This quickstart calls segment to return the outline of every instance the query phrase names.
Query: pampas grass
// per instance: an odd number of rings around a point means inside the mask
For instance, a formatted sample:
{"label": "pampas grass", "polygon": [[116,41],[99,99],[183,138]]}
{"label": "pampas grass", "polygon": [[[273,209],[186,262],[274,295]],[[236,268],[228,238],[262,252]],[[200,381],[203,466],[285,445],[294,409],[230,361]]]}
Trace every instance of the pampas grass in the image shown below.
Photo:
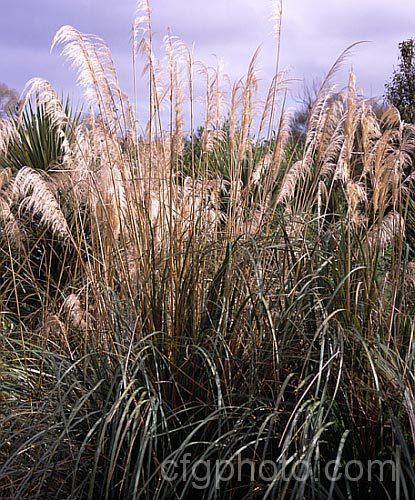
{"label": "pampas grass", "polygon": [[[212,70],[194,60],[192,51],[170,33],[164,38],[165,64],[161,64],[154,48],[150,5],[141,0],[133,26],[133,68],[135,76],[143,67],[148,89],[147,113],[137,114],[120,88],[110,50],[103,40],[64,25],[51,42],[73,66],[86,100],[86,114],[81,121],[74,119],[48,82],[40,79],[31,80],[18,121],[4,120],[0,123],[0,402],[0,489],[5,498],[152,498],[394,498],[397,485],[389,473],[372,481],[330,480],[323,472],[331,460],[340,466],[359,459],[367,473],[368,460],[387,460],[399,453],[401,498],[410,498],[414,481],[413,300],[410,293],[413,277],[411,230],[415,227],[412,180],[415,126],[402,122],[395,108],[388,108],[381,118],[357,91],[353,72],[345,93],[336,92],[330,80],[348,51],[339,58],[324,81],[311,111],[304,145],[293,144],[284,100],[286,81],[278,66],[264,102],[258,94],[255,53],[243,79],[231,84],[219,65]],[[249,461],[256,467],[280,467],[270,481],[247,472],[217,481],[218,465],[211,469],[204,488],[196,488],[191,475],[201,461]],[[34,123],[62,142],[42,167],[12,161],[17,146],[25,155],[29,147],[19,126],[26,126],[27,137]],[[196,134],[195,105],[199,78],[204,84],[204,128]],[[173,481],[166,478],[166,463],[172,473],[176,462],[185,468]],[[279,52],[282,4],[277,2],[276,35]],[[295,474],[300,463],[311,472],[303,482]],[[184,131],[189,110],[190,136]]]}

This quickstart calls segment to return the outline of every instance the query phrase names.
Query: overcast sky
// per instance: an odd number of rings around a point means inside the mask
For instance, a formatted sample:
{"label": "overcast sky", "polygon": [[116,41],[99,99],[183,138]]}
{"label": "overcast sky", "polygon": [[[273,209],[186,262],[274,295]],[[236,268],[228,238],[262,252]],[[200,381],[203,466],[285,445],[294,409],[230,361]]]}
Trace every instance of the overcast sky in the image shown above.
{"label": "overcast sky", "polygon": [[[289,70],[288,75],[290,79],[311,81],[324,75],[341,52],[352,43],[366,39],[371,42],[356,47],[348,59],[344,74],[340,74],[336,77],[340,87],[347,83],[347,69],[353,64],[358,81],[358,86],[368,96],[382,95],[385,81],[389,78],[398,62],[398,42],[415,36],[415,0],[284,0],[283,9],[281,67]],[[127,92],[131,92],[131,67],[130,30],[136,5],[136,0],[2,0],[0,19],[0,80],[21,92],[26,81],[35,76],[46,78],[58,89],[76,96],[75,84],[76,76],[56,51],[51,55],[49,51],[53,35],[60,26],[70,24],[84,32],[97,34],[106,40],[112,49],[122,84]],[[269,0],[152,0],[153,29],[161,40],[168,27],[190,46],[194,41],[196,58],[208,64],[215,65],[214,54],[224,60],[225,70],[233,79],[243,76],[253,52],[260,46],[261,52],[258,61],[258,76],[268,82],[273,74],[275,53],[271,15],[273,2]],[[293,83],[293,93],[295,97],[297,87]]]}

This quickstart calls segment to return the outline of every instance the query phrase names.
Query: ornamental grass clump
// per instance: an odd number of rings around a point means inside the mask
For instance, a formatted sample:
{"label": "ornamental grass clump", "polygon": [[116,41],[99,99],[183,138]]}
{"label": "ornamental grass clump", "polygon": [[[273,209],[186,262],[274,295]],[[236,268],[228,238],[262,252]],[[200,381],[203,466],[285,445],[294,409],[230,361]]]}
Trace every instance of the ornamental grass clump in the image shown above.
{"label": "ornamental grass clump", "polygon": [[[344,93],[331,87],[331,78],[345,54],[337,61],[320,89],[310,115],[304,147],[294,147],[289,132],[289,115],[284,107],[285,81],[277,66],[267,97],[260,109],[254,55],[245,78],[225,89],[221,67],[208,68],[195,61],[192,51],[171,33],[165,37],[166,65],[161,65],[155,53],[149,4],[142,0],[133,27],[133,63],[135,74],[144,70],[148,91],[146,120],[121,90],[109,48],[103,40],[66,25],[58,31],[52,43],[73,66],[85,97],[84,115],[73,114],[47,82],[36,78],[28,84],[19,116],[0,123],[0,439],[0,490],[4,498],[21,499],[334,498],[411,498],[415,477],[413,458],[415,442],[414,353],[413,176],[415,130],[391,106],[380,117],[357,91],[353,72]],[[205,82],[203,128],[195,131],[196,78]],[[36,155],[22,138],[33,135],[38,123],[41,153],[49,132],[54,154]],[[357,460],[363,471],[358,481],[348,465]],[[381,472],[370,467],[375,460],[385,465]]]}

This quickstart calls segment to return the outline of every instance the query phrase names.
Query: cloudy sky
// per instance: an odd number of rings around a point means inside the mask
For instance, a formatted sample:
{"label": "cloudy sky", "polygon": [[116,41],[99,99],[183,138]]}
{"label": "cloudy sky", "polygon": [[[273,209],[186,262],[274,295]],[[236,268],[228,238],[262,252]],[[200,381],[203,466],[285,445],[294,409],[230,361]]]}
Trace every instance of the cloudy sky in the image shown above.
{"label": "cloudy sky", "polygon": [[[345,70],[336,77],[341,88],[346,82],[348,69],[352,64],[358,79],[358,86],[368,96],[382,95],[385,81],[389,78],[398,61],[398,42],[415,36],[415,0],[313,0],[286,0],[283,4],[283,18],[281,60],[281,68],[287,69],[289,78],[296,82],[321,78],[342,51],[352,43],[365,40],[370,42],[356,47],[348,58]],[[60,56],[58,49],[51,55],[49,49],[53,35],[61,25],[70,24],[84,32],[97,34],[106,40],[111,47],[123,87],[131,93],[131,67],[130,30],[137,0],[2,0],[0,23],[0,80],[21,92],[27,80],[35,76],[46,78],[59,90],[78,96],[75,86],[75,75]],[[275,57],[275,45],[271,15],[275,1],[269,0],[152,0],[153,28],[160,40],[169,28],[190,46],[194,41],[196,58],[215,66],[215,55],[224,61],[225,70],[234,80],[244,75],[250,59],[256,48],[262,47],[257,65],[259,78],[269,81],[273,73]],[[293,98],[297,93],[298,83],[292,83]]]}

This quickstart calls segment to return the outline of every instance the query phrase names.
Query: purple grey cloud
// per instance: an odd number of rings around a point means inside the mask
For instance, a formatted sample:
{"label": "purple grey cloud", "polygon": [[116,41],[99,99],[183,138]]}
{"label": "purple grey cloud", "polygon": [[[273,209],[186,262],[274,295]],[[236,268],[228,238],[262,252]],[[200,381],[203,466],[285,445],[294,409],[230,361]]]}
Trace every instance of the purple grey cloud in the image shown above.
{"label": "purple grey cloud", "polygon": [[[322,77],[343,49],[355,41],[371,39],[371,43],[357,47],[349,58],[345,70],[336,77],[340,87],[347,83],[347,70],[352,63],[358,78],[358,84],[367,95],[381,95],[386,81],[397,63],[399,41],[415,35],[415,2],[408,0],[393,2],[386,0],[351,0],[347,2],[284,0],[281,68],[290,68],[289,77],[300,80]],[[46,77],[58,90],[78,94],[75,88],[76,76],[57,53],[49,54],[50,43],[56,30],[64,24],[70,24],[85,32],[98,34],[106,40],[112,49],[122,84],[127,92],[131,92],[131,62],[129,41],[136,0],[117,2],[107,0],[73,0],[69,2],[21,0],[17,2],[6,0],[2,3],[2,14],[0,24],[0,80],[21,91],[26,81],[35,76]],[[213,54],[224,60],[226,72],[235,80],[245,73],[250,59],[256,48],[261,45],[261,53],[258,63],[260,77],[269,81],[273,73],[275,57],[275,43],[272,33],[272,24],[269,19],[273,2],[269,0],[152,0],[153,28],[160,40],[169,28],[190,46],[194,41],[196,57],[211,65],[217,64]],[[293,84],[293,94],[297,87]]]}

